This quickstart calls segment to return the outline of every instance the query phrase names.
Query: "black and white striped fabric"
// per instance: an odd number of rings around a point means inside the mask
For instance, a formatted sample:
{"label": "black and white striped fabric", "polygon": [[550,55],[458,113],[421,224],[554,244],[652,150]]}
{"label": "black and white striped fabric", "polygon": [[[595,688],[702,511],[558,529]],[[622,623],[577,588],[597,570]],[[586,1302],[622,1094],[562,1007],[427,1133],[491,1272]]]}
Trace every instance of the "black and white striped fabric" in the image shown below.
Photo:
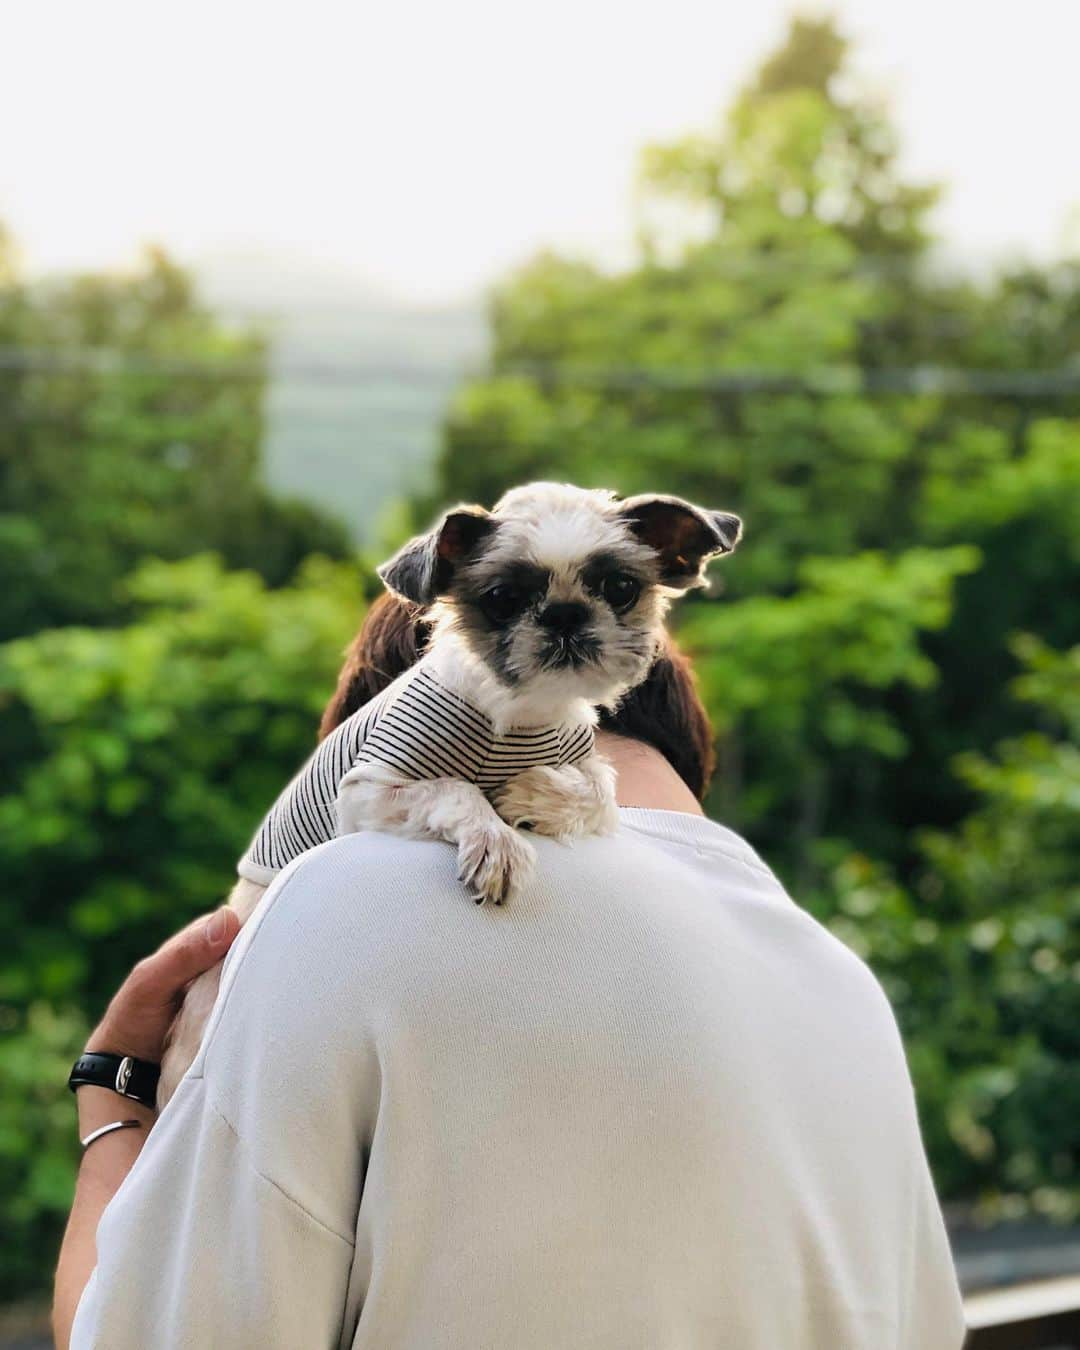
{"label": "black and white striped fabric", "polygon": [[593,727],[579,722],[556,727],[510,729],[496,736],[490,719],[441,683],[431,668],[421,663],[342,723],[320,745],[267,814],[237,868],[241,877],[268,886],[277,872],[302,853],[337,835],[336,800],[341,779],[355,764],[379,761],[413,780],[441,777],[464,778],[488,794],[522,771],[538,765],[558,766],[578,763],[594,749]]}

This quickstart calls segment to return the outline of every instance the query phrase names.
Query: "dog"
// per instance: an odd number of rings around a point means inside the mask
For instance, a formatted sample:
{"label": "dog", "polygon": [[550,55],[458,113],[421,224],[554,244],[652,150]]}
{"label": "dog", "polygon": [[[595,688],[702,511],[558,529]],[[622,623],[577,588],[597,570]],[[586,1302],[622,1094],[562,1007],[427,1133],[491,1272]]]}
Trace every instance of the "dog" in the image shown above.
{"label": "dog", "polygon": [[[593,731],[600,708],[611,708],[645,677],[662,644],[670,600],[703,582],[708,560],[735,550],[743,525],[732,513],[707,510],[672,496],[644,495],[621,500],[610,492],[542,482],[509,490],[490,512],[478,506],[457,506],[377,570],[384,585],[432,623],[432,636],[421,659],[326,738],[271,808],[238,866],[240,878],[228,901],[244,923],[276,874],[303,852],[336,836],[366,829],[448,841],[457,848],[458,875],[477,903],[503,904],[521,889],[536,857],[523,829],[563,839],[613,832],[617,824],[614,769],[595,750]],[[194,1057],[217,992],[219,968],[193,982],[169,1036],[157,1101],[163,1107]]]}

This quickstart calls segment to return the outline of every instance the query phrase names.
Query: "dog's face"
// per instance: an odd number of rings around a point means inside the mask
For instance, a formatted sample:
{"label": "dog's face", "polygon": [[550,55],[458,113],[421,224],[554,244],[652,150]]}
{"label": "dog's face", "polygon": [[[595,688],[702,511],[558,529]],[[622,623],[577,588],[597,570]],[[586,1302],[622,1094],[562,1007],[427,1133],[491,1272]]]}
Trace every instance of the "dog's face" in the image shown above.
{"label": "dog's face", "polygon": [[448,513],[429,534],[414,539],[378,571],[388,588],[419,605],[434,606],[438,632],[456,632],[504,686],[605,704],[645,677],[662,636],[664,615],[671,597],[701,583],[709,557],[734,550],[742,523],[730,514],[706,511],[673,497],[638,497],[619,502],[612,494],[559,484],[537,483],[508,492],[490,513],[478,507],[462,507]]}

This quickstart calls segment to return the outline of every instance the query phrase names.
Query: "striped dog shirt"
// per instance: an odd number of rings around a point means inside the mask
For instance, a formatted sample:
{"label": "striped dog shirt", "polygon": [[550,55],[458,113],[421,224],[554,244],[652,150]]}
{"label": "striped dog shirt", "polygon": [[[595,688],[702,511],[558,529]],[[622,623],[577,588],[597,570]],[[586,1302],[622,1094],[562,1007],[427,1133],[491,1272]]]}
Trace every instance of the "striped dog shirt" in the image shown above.
{"label": "striped dog shirt", "polygon": [[592,725],[578,721],[559,726],[514,728],[496,734],[491,719],[440,682],[431,666],[422,661],[357,711],[325,738],[268,812],[238,866],[239,876],[265,886],[295,857],[337,835],[336,801],[341,780],[350,769],[361,763],[380,762],[411,780],[451,777],[473,783],[488,795],[523,770],[542,765],[555,767],[576,764],[595,748]]}

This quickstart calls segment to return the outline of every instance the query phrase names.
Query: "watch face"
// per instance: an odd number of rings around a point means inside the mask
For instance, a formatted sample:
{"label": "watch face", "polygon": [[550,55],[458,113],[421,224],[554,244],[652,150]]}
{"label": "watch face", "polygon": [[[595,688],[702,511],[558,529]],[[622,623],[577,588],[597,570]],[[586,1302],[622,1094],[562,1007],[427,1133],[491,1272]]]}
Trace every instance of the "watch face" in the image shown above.
{"label": "watch face", "polygon": [[121,1062],[116,1074],[115,1087],[117,1092],[121,1093],[125,1093],[134,1067],[134,1060],[130,1057],[125,1057]]}

